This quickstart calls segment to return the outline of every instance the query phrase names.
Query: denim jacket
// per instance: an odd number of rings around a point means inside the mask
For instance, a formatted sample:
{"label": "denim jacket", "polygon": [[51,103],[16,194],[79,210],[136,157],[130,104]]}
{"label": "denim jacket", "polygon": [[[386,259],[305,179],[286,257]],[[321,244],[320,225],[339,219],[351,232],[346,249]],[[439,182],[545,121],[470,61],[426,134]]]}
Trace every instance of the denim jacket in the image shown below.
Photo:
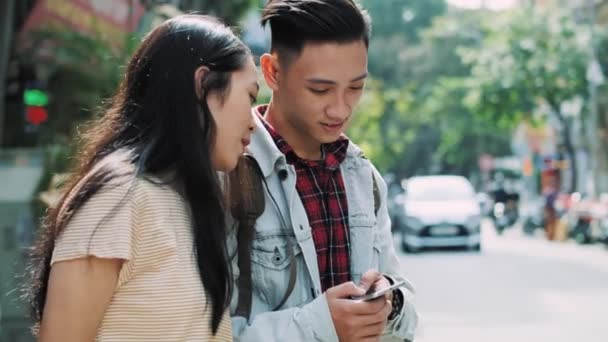
{"label": "denim jacket", "polygon": [[[249,151],[256,159],[264,176],[265,190],[265,211],[256,222],[254,239],[252,243],[252,307],[249,323],[242,317],[232,316],[234,341],[338,341],[325,295],[322,293],[315,248],[306,212],[296,190],[296,174],[294,168],[286,163],[285,156],[279,151],[271,137],[255,114],[256,130],[252,137]],[[348,148],[346,157],[341,166],[348,206],[348,219],[351,246],[350,259],[352,280],[358,284],[363,273],[370,269],[375,269],[394,280],[404,279],[398,259],[394,249],[386,201],[386,185],[377,171],[358,147],[351,143]],[[400,289],[404,299],[403,309],[400,315],[388,323],[383,340],[388,341],[413,340],[418,318],[412,303],[413,286],[407,281],[408,286]],[[233,257],[234,291],[231,303],[231,314],[235,313],[238,301],[238,276],[236,236],[234,231],[229,237],[228,250]],[[289,280],[289,267],[292,260],[297,263],[296,285],[285,304],[276,311],[271,311],[279,304],[286,292]],[[381,205],[377,214],[374,213],[374,202],[372,173],[376,178],[381,196]],[[290,259],[288,248],[292,248],[295,257]]]}

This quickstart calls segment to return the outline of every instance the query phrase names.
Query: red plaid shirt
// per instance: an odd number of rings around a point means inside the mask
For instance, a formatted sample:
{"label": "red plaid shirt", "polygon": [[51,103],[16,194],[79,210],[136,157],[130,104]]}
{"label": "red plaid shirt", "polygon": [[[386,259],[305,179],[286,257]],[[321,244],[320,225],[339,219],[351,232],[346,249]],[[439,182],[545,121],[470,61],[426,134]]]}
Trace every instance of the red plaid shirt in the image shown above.
{"label": "red plaid shirt", "polygon": [[[324,292],[329,288],[351,280],[350,267],[350,248],[348,218],[348,209],[343,179],[340,167],[341,163],[345,158],[349,140],[344,137],[333,143],[321,145],[323,159],[318,161],[305,160],[297,156],[292,148],[266,121],[262,120],[278,148],[286,157],[287,162],[295,167],[297,175],[296,187],[306,211],[312,231],[312,235],[316,250],[321,283]],[[268,106],[260,106],[256,109],[260,115],[264,115]]]}

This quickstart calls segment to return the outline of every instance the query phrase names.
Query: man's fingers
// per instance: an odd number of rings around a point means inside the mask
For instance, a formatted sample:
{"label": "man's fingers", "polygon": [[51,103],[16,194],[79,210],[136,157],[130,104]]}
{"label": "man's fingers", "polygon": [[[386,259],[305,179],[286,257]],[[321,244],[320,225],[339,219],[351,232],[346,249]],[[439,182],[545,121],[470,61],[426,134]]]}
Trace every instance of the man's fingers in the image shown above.
{"label": "man's fingers", "polygon": [[369,339],[373,341],[378,341],[384,331],[385,325],[384,323],[378,323],[373,325],[369,325],[365,327],[360,330],[358,336],[363,340],[367,340]]}
{"label": "man's fingers", "polygon": [[380,298],[372,301],[358,301],[346,299],[341,300],[344,306],[346,311],[355,315],[363,317],[365,320],[369,320],[370,316],[377,315],[386,310],[386,306],[389,306],[389,314],[391,309],[391,304],[383,297]]}
{"label": "man's fingers", "polygon": [[367,291],[368,290],[373,287],[375,283],[383,278],[382,274],[377,271],[377,270],[372,269],[370,270],[369,270],[363,274],[359,283],[360,287]]}
{"label": "man's fingers", "polygon": [[392,306],[390,302],[386,301],[385,300],[385,305],[380,308],[381,309],[377,311],[372,314],[365,316],[365,319],[367,323],[367,325],[372,325],[383,322],[387,320],[388,316],[392,310]]}
{"label": "man's fingers", "polygon": [[340,285],[331,288],[327,290],[328,295],[334,298],[349,298],[353,296],[360,296],[365,294],[365,289],[363,289],[352,282],[347,282]]}

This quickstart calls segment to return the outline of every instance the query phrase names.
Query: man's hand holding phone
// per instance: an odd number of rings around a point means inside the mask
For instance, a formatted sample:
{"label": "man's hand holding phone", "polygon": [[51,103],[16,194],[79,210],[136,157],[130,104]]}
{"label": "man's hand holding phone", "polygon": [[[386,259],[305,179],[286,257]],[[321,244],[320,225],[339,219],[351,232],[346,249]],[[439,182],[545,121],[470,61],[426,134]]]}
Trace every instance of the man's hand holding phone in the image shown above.
{"label": "man's hand holding phone", "polygon": [[386,296],[388,300],[392,302],[393,291],[401,287],[406,285],[406,282],[403,280],[387,287],[383,287],[379,289],[373,288],[367,291],[366,295],[352,297],[351,299],[361,301],[368,301],[376,299],[382,296]]}
{"label": "man's hand holding phone", "polygon": [[[379,341],[386,325],[387,320],[392,308],[391,304],[392,296],[392,290],[385,292],[381,290],[391,287],[387,279],[381,274],[375,270],[370,270],[362,276],[359,286],[351,282],[336,286],[329,289],[325,293],[336,331],[340,341]],[[362,299],[352,299],[364,296],[369,292],[376,292],[382,291],[364,300]]]}

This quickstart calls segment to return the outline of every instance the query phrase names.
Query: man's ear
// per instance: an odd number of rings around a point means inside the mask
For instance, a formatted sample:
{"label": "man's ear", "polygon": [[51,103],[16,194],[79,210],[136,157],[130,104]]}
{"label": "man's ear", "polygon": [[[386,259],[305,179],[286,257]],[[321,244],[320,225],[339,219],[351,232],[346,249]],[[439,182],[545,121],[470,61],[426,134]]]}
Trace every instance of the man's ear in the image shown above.
{"label": "man's ear", "polygon": [[207,66],[200,66],[195,70],[194,77],[194,86],[196,95],[199,100],[203,100],[203,81],[206,76],[210,70]]}
{"label": "man's ear", "polygon": [[269,88],[273,91],[278,91],[278,76],[280,72],[280,66],[277,54],[275,54],[264,53],[260,58],[260,66],[265,80]]}

